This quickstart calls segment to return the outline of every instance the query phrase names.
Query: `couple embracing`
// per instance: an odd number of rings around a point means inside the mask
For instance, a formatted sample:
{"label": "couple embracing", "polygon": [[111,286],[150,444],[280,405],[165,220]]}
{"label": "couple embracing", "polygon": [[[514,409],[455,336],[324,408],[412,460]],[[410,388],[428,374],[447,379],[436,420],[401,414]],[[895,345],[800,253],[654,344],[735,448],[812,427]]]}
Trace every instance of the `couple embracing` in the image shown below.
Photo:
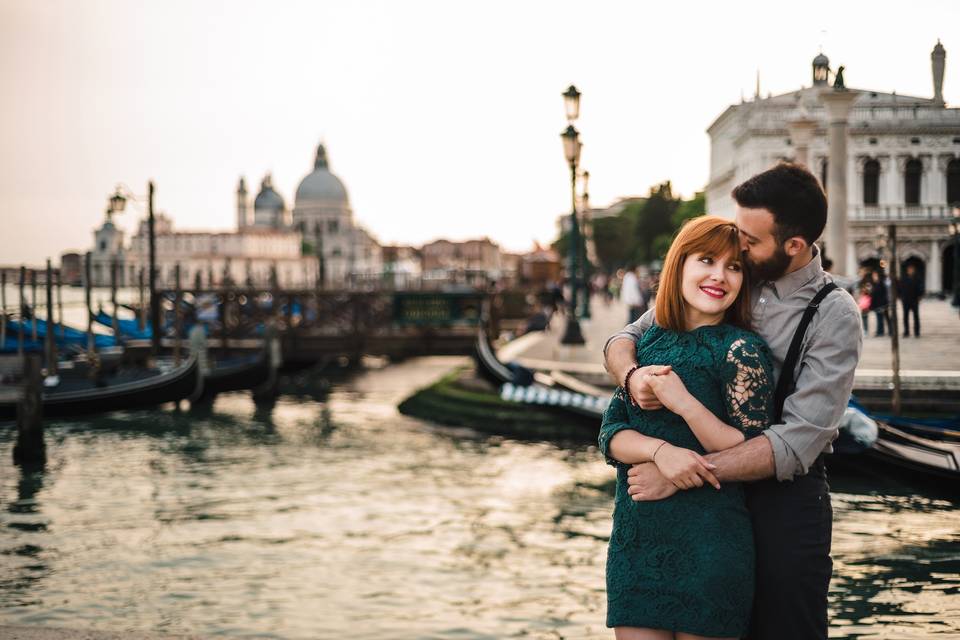
{"label": "couple embracing", "polygon": [[708,215],[688,221],[678,234],[665,259],[654,309],[609,339],[605,348],[606,367],[620,385],[604,416],[599,439],[601,451],[617,469],[616,498],[607,560],[608,624],[619,639],[642,640],[729,638],[814,640],[827,637],[827,593],[832,570],[830,554],[832,512],[824,464],[848,400],[861,347],[860,313],[854,300],[824,272],[816,245],[826,223],[827,199],[815,176],[800,166],[783,163],[742,183],[731,193],[737,204],[736,223]]}

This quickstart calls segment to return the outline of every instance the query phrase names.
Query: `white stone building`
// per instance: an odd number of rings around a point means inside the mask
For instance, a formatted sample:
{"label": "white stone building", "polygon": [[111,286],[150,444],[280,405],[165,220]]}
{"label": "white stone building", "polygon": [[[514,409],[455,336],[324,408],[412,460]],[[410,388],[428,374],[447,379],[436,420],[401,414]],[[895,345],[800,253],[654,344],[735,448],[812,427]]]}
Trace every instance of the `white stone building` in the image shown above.
{"label": "white stone building", "polygon": [[[914,263],[924,275],[928,293],[946,291],[952,287],[953,259],[948,225],[960,205],[960,109],[945,106],[942,93],[946,51],[938,41],[931,55],[934,97],[923,98],[866,90],[850,89],[858,94],[849,115],[847,152],[848,222],[847,273],[856,273],[858,265],[875,263],[878,258],[877,245],[878,225],[897,224],[899,254],[904,264]],[[711,141],[710,176],[706,191],[707,212],[733,218],[735,206],[730,194],[735,185],[783,160],[805,162],[826,185],[828,149],[827,115],[817,95],[828,86],[829,61],[822,53],[813,60],[813,85],[785,94],[761,98],[728,107],[707,130]],[[791,138],[790,129],[803,120],[812,121],[810,141]]]}
{"label": "white stone building", "polygon": [[[285,288],[312,288],[316,283],[318,268],[316,256],[301,256],[301,235],[294,230],[252,226],[237,232],[176,231],[169,217],[162,214],[155,217],[155,233],[157,264],[157,282],[160,287],[174,287],[176,265],[180,266],[181,286],[192,288],[199,282],[202,287],[217,286],[229,283],[239,286],[251,285],[261,287],[270,286],[272,269],[276,269],[278,284]],[[136,284],[138,269],[147,267],[149,261],[147,224],[144,220],[131,240],[126,259],[128,284]]]}
{"label": "white stone building", "polygon": [[304,237],[323,260],[324,285],[330,287],[342,286],[353,278],[380,274],[383,268],[382,252],[379,244],[367,231],[355,223],[346,188],[341,180],[330,171],[325,146],[320,144],[317,150],[313,171],[302,180],[297,190],[292,218],[293,227],[302,231]]}

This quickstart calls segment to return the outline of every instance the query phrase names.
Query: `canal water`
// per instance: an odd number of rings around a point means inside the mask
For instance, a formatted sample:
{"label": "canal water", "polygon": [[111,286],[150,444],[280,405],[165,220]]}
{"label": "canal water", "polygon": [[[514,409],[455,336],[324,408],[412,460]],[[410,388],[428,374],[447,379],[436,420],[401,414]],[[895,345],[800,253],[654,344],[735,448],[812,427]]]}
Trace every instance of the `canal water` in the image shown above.
{"label": "canal water", "polygon": [[[205,414],[171,409],[116,414],[87,421],[51,423],[47,430],[49,464],[43,472],[24,474],[10,463],[14,433],[0,429],[0,623],[183,633],[250,638],[612,638],[604,626],[604,559],[612,506],[613,471],[603,463],[588,437],[578,442],[525,441],[436,425],[397,414],[395,404],[463,359],[423,358],[388,366],[377,365],[327,386],[309,378],[296,379],[272,411],[258,411],[245,393],[225,395]],[[960,515],[956,502],[878,472],[869,476],[840,476],[833,479],[835,578],[831,587],[832,638],[956,638],[960,636]]]}

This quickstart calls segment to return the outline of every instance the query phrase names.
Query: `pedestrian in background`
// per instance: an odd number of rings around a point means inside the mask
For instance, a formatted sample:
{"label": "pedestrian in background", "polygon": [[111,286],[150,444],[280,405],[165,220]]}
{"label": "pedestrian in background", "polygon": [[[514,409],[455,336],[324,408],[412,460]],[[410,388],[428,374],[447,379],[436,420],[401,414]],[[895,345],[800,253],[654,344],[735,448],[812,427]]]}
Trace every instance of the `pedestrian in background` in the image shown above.
{"label": "pedestrian in background", "polygon": [[637,320],[646,310],[646,305],[641,291],[639,279],[636,272],[636,265],[630,264],[625,272],[621,283],[620,300],[628,307],[628,324]]}
{"label": "pedestrian in background", "polygon": [[910,314],[913,313],[914,323],[914,337],[920,337],[919,301],[924,294],[924,286],[922,280],[917,273],[916,265],[908,264],[905,269],[905,275],[899,280],[898,291],[902,304],[904,321],[903,337],[909,337],[910,331]]}
{"label": "pedestrian in background", "polygon": [[887,285],[883,276],[878,270],[871,273],[871,288],[870,292],[871,298],[870,310],[874,312],[876,320],[877,326],[875,337],[883,337],[886,333],[885,329],[889,303]]}

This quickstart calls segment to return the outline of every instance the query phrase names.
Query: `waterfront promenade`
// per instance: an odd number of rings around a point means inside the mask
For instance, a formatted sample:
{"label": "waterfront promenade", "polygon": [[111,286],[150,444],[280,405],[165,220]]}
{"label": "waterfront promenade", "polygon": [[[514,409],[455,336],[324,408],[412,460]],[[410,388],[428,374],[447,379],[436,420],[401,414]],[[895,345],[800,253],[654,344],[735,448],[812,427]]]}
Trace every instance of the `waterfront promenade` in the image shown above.
{"label": "waterfront promenade", "polygon": [[[595,296],[591,306],[592,319],[580,321],[586,344],[581,346],[560,345],[566,318],[555,314],[548,331],[522,338],[520,343],[506,351],[510,358],[532,368],[547,370],[559,370],[583,376],[596,384],[607,382],[602,362],[602,349],[607,338],[626,324],[627,310],[619,301],[605,302]],[[901,377],[904,388],[933,388],[960,394],[960,317],[948,301],[930,299],[922,301],[920,309],[922,334],[920,338],[900,338],[900,357]],[[871,334],[863,341],[863,350],[856,374],[856,388],[887,386],[891,378],[891,341],[889,337],[875,337]],[[869,325],[872,331],[876,326],[872,316]]]}

